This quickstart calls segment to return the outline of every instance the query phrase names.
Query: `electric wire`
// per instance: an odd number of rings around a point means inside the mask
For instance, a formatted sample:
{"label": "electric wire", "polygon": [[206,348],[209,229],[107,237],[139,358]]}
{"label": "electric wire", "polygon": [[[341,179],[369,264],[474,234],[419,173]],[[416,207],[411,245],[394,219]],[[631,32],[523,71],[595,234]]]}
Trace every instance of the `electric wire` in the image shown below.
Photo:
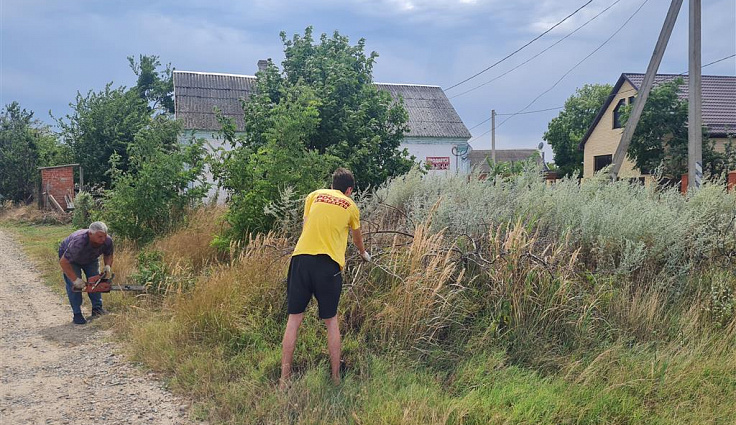
{"label": "electric wire", "polygon": [[536,97],[526,106],[516,113],[509,116],[500,123],[496,128],[500,127],[510,119],[524,111],[535,103],[540,98],[555,88],[563,79],[584,62],[602,48],[616,36],[639,12],[650,0],[644,0],[641,4],[624,22],[617,30],[595,49],[577,63],[566,72],[549,88]]}
{"label": "electric wire", "polygon": [[544,49],[521,63],[501,74],[485,82],[458,94],[449,97],[449,99],[453,99],[465,95],[491,83],[505,76],[538,57],[557,45],[574,34],[607,11],[620,2],[622,0],[617,0],[605,8],[600,12],[559,40]]}
{"label": "electric wire", "polygon": [[583,5],[554,25],[539,35],[516,50],[488,67],[465,79],[457,83],[452,85],[444,90],[450,90],[462,84],[475,78],[491,69],[497,65],[503,62],[522,50],[563,23],[568,19],[576,14],[581,10],[589,5],[594,0],[590,0]]}
{"label": "electric wire", "polygon": [[[535,113],[546,112],[553,110],[565,109],[563,105],[559,107],[549,108],[532,111],[528,111],[513,113],[496,113],[496,115],[507,116],[511,117],[517,115],[522,115]],[[731,55],[718,59],[708,63],[701,66],[703,68],[719,63],[728,59],[736,57],[736,54],[731,54]],[[470,139],[468,142],[471,142],[478,139],[483,136],[491,132],[491,128],[483,133]],[[488,118],[468,129],[471,130],[491,120],[491,118]],[[639,90],[635,88],[633,88],[618,92],[618,94],[622,94],[630,92],[635,92]],[[688,71],[686,71],[675,75],[682,76],[687,75]],[[500,125],[496,127],[497,129]]]}

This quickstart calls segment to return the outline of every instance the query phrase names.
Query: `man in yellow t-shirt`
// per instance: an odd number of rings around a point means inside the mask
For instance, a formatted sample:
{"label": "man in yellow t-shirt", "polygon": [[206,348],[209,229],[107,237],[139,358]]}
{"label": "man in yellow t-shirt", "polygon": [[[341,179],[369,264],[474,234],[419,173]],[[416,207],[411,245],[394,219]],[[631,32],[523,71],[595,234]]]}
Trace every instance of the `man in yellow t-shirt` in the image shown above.
{"label": "man in yellow t-shirt", "polygon": [[350,228],[354,243],[365,261],[370,261],[370,254],[364,249],[360,225],[360,212],[351,197],[355,184],[353,174],[345,168],[339,168],[333,174],[332,189],[322,189],[314,191],[307,196],[305,204],[303,229],[291,259],[287,281],[288,319],[282,345],[282,369],[280,387],[285,388],[291,373],[291,365],[299,327],[303,319],[305,309],[313,296],[317,299],[320,318],[324,320],[327,328],[328,348],[330,356],[332,381],[336,384],[340,383],[340,370],[341,342],[337,316],[337,308],[342,287],[341,271],[344,267],[348,232]]}

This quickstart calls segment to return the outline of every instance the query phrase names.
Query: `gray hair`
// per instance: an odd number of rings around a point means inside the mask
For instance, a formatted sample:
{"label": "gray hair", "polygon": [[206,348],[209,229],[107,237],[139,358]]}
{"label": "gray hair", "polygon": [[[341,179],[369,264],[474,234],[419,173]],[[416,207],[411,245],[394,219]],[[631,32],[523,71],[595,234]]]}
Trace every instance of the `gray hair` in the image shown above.
{"label": "gray hair", "polygon": [[89,226],[89,230],[91,233],[95,233],[102,232],[106,234],[108,233],[108,228],[106,224],[100,221],[95,221],[97,222],[92,222]]}

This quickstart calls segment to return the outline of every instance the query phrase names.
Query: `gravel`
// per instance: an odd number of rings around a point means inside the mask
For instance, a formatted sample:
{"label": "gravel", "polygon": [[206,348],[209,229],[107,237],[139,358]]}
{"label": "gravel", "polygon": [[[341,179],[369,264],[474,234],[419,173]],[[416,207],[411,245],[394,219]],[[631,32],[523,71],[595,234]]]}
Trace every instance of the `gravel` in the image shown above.
{"label": "gravel", "polygon": [[0,424],[188,424],[189,402],[169,393],[153,374],[143,372],[126,361],[119,346],[111,340],[110,331],[93,325],[75,325],[71,323],[72,313],[67,300],[43,285],[39,273],[7,231],[0,230],[0,302],[2,306],[0,333]]}

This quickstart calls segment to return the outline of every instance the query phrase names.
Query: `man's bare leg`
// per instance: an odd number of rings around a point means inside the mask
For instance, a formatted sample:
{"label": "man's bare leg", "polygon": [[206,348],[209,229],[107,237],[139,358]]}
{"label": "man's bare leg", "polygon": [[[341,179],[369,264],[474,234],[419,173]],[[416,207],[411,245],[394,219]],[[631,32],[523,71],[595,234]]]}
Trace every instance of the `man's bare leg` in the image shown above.
{"label": "man's bare leg", "polygon": [[304,313],[299,314],[289,314],[287,324],[282,342],[282,355],[281,376],[279,384],[280,389],[285,389],[291,374],[291,365],[293,360],[293,356],[299,328],[303,319]]}
{"label": "man's bare leg", "polygon": [[327,330],[328,349],[330,357],[331,371],[331,375],[334,385],[340,385],[340,370],[341,348],[341,338],[339,330],[339,325],[337,316],[329,319],[325,319]]}

